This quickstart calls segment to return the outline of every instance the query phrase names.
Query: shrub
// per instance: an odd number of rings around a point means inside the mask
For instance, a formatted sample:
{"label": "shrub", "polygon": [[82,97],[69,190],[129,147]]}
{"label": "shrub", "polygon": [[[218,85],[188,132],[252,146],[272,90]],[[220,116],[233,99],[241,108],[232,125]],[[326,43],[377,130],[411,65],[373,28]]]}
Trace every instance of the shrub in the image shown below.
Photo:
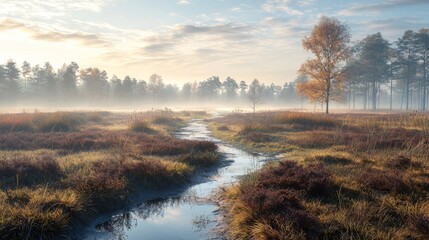
{"label": "shrub", "polygon": [[27,113],[15,114],[4,114],[0,115],[0,133],[15,132],[31,132],[35,131],[46,132],[67,132],[76,130],[79,125],[87,121],[99,122],[103,119],[101,118],[109,113],[105,112],[87,112],[89,113],[81,112],[56,112],[52,113],[37,113],[31,114]]}
{"label": "shrub", "polygon": [[83,122],[84,120],[81,114],[75,113],[68,113],[58,112],[56,113],[51,113],[41,114],[37,115],[35,121],[38,128],[41,132],[68,132],[76,130],[77,126]]}
{"label": "shrub", "polygon": [[339,125],[339,121],[335,119],[332,117],[321,114],[307,113],[299,113],[295,112],[297,113],[280,113],[275,116],[275,122],[283,124],[295,124],[305,126],[310,128],[317,127],[334,127],[338,125]]}
{"label": "shrub", "polygon": [[387,166],[391,168],[400,170],[403,169],[407,169],[411,167],[412,166],[412,162],[411,159],[407,158],[403,156],[399,156],[395,158],[390,160],[387,165]]}
{"label": "shrub", "polygon": [[245,202],[250,208],[259,213],[264,215],[268,215],[287,214],[287,210],[291,208],[300,208],[301,206],[300,202],[302,196],[300,192],[296,190],[290,189],[265,189],[258,187],[251,187],[253,188],[246,189],[244,194],[241,195],[241,200]]}
{"label": "shrub", "polygon": [[130,122],[129,128],[130,130],[136,132],[149,133],[154,133],[155,131],[151,128],[150,128],[148,123],[146,121],[142,120],[134,120]]}
{"label": "shrub", "polygon": [[268,142],[272,140],[272,137],[268,134],[256,132],[250,132],[246,135],[246,139],[253,142],[257,142],[259,143],[264,142]]}
{"label": "shrub", "polygon": [[107,159],[106,160],[102,160],[92,163],[90,167],[75,173],[68,177],[66,184],[80,193],[85,201],[89,202],[94,209],[101,211],[111,209],[117,205],[122,204],[126,194],[126,186],[127,188],[126,180],[124,176],[124,169],[119,161]]}
{"label": "shrub", "polygon": [[140,151],[142,154],[164,156],[171,156],[175,155],[202,152],[208,151],[209,152],[213,152],[217,150],[217,145],[211,142],[207,141],[184,140],[180,140],[172,138],[166,138],[168,137],[160,138],[161,137],[156,138],[152,137],[153,138],[148,138],[142,141],[140,145]]}
{"label": "shrub", "polygon": [[129,138],[134,141],[139,137],[133,134],[128,135],[121,133],[112,133],[101,131],[84,131],[86,132],[48,133],[14,133],[0,134],[0,149],[7,150],[30,150],[42,148],[49,149],[61,149],[73,151],[86,151],[90,150],[111,148],[118,144],[122,138]]}
{"label": "shrub", "polygon": [[28,185],[35,184],[43,182],[44,183],[57,179],[62,173],[59,164],[56,159],[48,155],[44,155],[42,156],[37,156],[33,157],[25,156],[16,156],[12,158],[8,159],[4,159],[0,160],[0,179],[6,180],[10,183],[14,182],[18,185]]}
{"label": "shrub", "polygon": [[327,155],[323,156],[316,156],[315,159],[319,161],[322,161],[327,164],[338,164],[342,165],[351,164],[352,162],[352,160],[344,157],[339,157],[330,155]]}
{"label": "shrub", "polygon": [[158,160],[152,159],[145,159],[138,161],[128,162],[125,166],[125,173],[128,179],[137,186],[141,187],[142,186],[149,188],[164,187],[176,185],[184,181],[189,177],[190,173],[190,169],[186,165],[178,163],[170,163],[168,162],[164,163]]}
{"label": "shrub", "polygon": [[182,120],[178,118],[174,118],[169,116],[156,116],[158,117],[154,117],[152,121],[154,124],[163,125],[170,125],[168,126],[176,125],[176,123],[181,121]]}
{"label": "shrub", "polygon": [[[251,213],[255,219],[255,225],[250,224],[253,229],[250,233],[244,234],[244,239],[252,239],[257,236],[267,238],[275,236],[299,236],[307,238],[318,238],[321,232],[319,220],[303,209],[302,200],[306,197],[317,197],[328,194],[332,184],[330,178],[330,173],[321,165],[311,165],[307,167],[302,167],[295,162],[287,161],[280,161],[278,165],[265,168],[253,180],[246,178],[242,180],[240,185],[239,200],[245,204],[246,208],[241,209],[239,215],[243,211]],[[269,232],[261,232],[260,229],[266,229],[266,227],[270,228]],[[236,224],[235,216],[233,216],[232,224]]]}
{"label": "shrub", "polygon": [[33,190],[26,188],[15,190],[9,190],[6,192],[0,191],[0,221],[0,236],[5,239],[54,239],[65,238],[62,234],[69,229],[71,217],[83,214],[84,205],[82,200],[77,193],[71,190],[51,190],[43,187]]}
{"label": "shrub", "polygon": [[104,111],[99,111],[95,112],[89,112],[85,114],[86,119],[93,122],[101,122],[103,119],[103,117],[107,116],[111,113],[110,112]]}
{"label": "shrub", "polygon": [[222,125],[218,127],[217,130],[222,131],[229,131],[229,127],[225,125]]}
{"label": "shrub", "polygon": [[411,187],[403,179],[403,175],[395,171],[384,171],[370,168],[364,171],[357,179],[363,188],[367,188],[375,190],[395,193],[400,194],[405,194],[411,192]]}
{"label": "shrub", "polygon": [[128,162],[125,167],[126,174],[133,179],[138,179],[140,183],[144,186],[148,186],[150,187],[154,185],[163,185],[163,183],[166,179],[166,172],[167,172],[166,168],[160,161],[154,160],[143,160],[139,161],[133,162]]}
{"label": "shrub", "polygon": [[33,123],[34,116],[30,114],[2,114],[4,115],[0,115],[0,133],[17,132],[32,132],[33,130]]}
{"label": "shrub", "polygon": [[305,168],[292,161],[281,161],[277,167],[269,168],[261,172],[259,179],[260,186],[265,188],[284,189],[291,189],[300,191],[311,196],[317,196],[327,194],[331,188],[332,184],[331,179],[331,175],[325,167],[321,164],[311,165]]}
{"label": "shrub", "polygon": [[426,216],[422,214],[418,214],[411,217],[409,222],[411,231],[420,239],[429,239],[429,218]]}
{"label": "shrub", "polygon": [[184,155],[179,157],[180,161],[181,161],[188,164],[192,166],[203,167],[212,165],[216,163],[218,163],[217,162],[219,158],[219,154],[216,152],[206,151],[202,151],[204,152],[198,152],[187,154]]}

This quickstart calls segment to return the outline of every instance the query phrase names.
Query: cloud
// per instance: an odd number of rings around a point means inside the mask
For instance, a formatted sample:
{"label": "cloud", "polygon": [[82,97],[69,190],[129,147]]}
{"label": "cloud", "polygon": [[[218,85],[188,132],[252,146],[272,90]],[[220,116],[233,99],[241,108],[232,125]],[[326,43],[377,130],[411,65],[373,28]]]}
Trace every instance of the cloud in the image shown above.
{"label": "cloud", "polygon": [[393,8],[400,7],[429,4],[429,0],[388,0],[390,1],[385,1],[380,3],[368,4],[356,4],[353,6],[347,9],[340,10],[337,15],[343,15],[347,16],[352,15],[357,15],[361,13],[362,12],[378,12]]}
{"label": "cloud", "polygon": [[297,2],[298,5],[303,6],[308,6],[313,5],[316,0],[301,0]]}
{"label": "cloud", "polygon": [[54,30],[44,29],[38,26],[28,24],[9,18],[0,19],[0,31],[15,30],[19,30],[26,33],[30,34],[34,39],[55,42],[61,42],[70,40],[79,42],[85,45],[96,46],[102,47],[109,45],[106,41],[94,34],[90,34],[81,32],[63,32]]}
{"label": "cloud", "polygon": [[399,17],[395,18],[392,18],[364,21],[354,24],[356,29],[365,29],[365,31],[360,31],[361,33],[356,37],[363,38],[367,34],[375,33],[376,32],[380,32],[388,39],[393,41],[400,37],[406,30],[413,29],[417,30],[423,28],[427,26],[427,22],[418,18],[412,17]]}
{"label": "cloud", "polygon": [[152,43],[144,47],[143,49],[145,53],[153,54],[158,53],[162,53],[170,50],[174,47],[174,43],[172,42],[162,42],[158,43]]}
{"label": "cloud", "polygon": [[229,10],[234,13],[238,13],[242,11],[242,8],[240,7],[235,7]]}
{"label": "cloud", "polygon": [[292,9],[290,6],[290,1],[288,0],[268,0],[267,2],[262,5],[262,9],[267,12],[274,12],[279,11],[284,12],[290,15],[303,15],[303,12],[299,11],[300,10]]}
{"label": "cloud", "polygon": [[39,0],[35,1],[23,0],[5,1],[0,0],[0,15],[7,16],[12,16],[24,18],[31,18],[33,17],[43,19],[51,19],[55,17],[62,16],[69,14],[73,12],[80,11],[101,12],[102,8],[107,4],[114,0],[42,0],[44,1]]}
{"label": "cloud", "polygon": [[198,34],[203,35],[209,35],[214,36],[225,39],[232,40],[240,40],[251,37],[251,33],[254,27],[248,25],[229,23],[225,24],[222,24],[210,26],[185,25],[176,25],[173,31],[176,37],[184,37],[188,35],[194,35]]}
{"label": "cloud", "polygon": [[163,32],[155,33],[151,36],[143,38],[143,44],[145,44],[144,50],[151,53],[159,52],[163,52],[179,46],[186,46],[190,47],[207,44],[221,44],[235,42],[242,42],[253,37],[253,33],[256,29],[254,27],[247,25],[242,25],[231,23],[221,24],[209,26],[207,25],[189,25],[179,24],[172,27],[167,31]]}
{"label": "cloud", "polygon": [[261,25],[266,27],[263,28],[268,28],[269,30],[274,32],[276,37],[277,36],[282,38],[286,37],[293,38],[297,38],[301,39],[304,35],[310,32],[313,26],[313,21],[309,21],[301,18],[297,19],[280,18],[268,17],[261,21]]}
{"label": "cloud", "polygon": [[182,5],[187,5],[191,3],[187,0],[180,0],[176,3]]}
{"label": "cloud", "polygon": [[163,66],[169,68],[175,68],[179,66],[185,67],[208,66],[213,66],[213,64],[218,64],[222,65],[234,62],[242,63],[249,53],[255,50],[258,40],[255,36],[258,31],[258,27],[235,23],[225,23],[227,24],[204,25],[182,24],[171,26],[163,31],[155,32],[148,34],[141,38],[140,47],[136,49],[131,48],[126,51],[119,51],[113,48],[108,51],[103,57],[105,61],[114,62],[121,62],[125,66],[129,65],[136,66],[140,65]]}

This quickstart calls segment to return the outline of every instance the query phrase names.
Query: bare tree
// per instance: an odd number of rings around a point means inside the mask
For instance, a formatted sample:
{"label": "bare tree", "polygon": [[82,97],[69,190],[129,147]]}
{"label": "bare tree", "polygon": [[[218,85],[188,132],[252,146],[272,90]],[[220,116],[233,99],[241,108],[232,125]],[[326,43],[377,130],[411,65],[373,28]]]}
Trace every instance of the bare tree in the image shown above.
{"label": "bare tree", "polygon": [[253,113],[257,112],[256,111],[256,107],[261,103],[261,87],[260,82],[256,79],[254,79],[249,87],[248,94],[249,99],[250,99],[252,105]]}

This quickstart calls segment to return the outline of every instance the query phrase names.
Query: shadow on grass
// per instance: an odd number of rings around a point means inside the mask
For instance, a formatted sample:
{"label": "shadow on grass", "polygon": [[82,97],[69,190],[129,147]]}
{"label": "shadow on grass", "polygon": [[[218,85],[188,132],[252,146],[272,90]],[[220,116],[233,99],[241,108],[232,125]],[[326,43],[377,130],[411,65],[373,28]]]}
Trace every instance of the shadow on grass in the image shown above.
{"label": "shadow on grass", "polygon": [[345,165],[353,163],[354,162],[350,159],[342,157],[338,157],[330,155],[325,155],[327,156],[316,156],[315,159],[322,162],[326,164],[332,164]]}

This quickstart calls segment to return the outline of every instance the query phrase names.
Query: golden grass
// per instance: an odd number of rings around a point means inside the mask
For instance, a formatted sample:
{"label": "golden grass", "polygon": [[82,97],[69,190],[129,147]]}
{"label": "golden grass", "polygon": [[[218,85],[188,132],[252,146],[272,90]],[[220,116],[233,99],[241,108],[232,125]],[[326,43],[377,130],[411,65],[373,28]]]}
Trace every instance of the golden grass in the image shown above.
{"label": "golden grass", "polygon": [[[238,184],[228,189],[223,193],[224,203],[223,208],[228,217],[228,232],[231,239],[429,239],[429,135],[428,131],[429,116],[422,114],[385,114],[381,115],[369,114],[360,115],[352,114],[325,115],[304,113],[283,113],[269,112],[254,116],[234,114],[213,121],[210,126],[215,136],[251,150],[277,154],[282,152],[284,159],[297,162],[306,168],[321,163],[331,174],[332,187],[323,196],[313,197],[306,195],[299,199],[304,214],[316,220],[320,226],[319,230],[316,234],[297,228],[296,223],[285,221],[280,217],[268,217],[263,214],[258,214],[259,209],[252,207],[242,200],[244,195],[257,191],[268,191],[260,186],[264,179],[257,178],[260,172],[254,173],[250,178],[245,178]],[[268,164],[261,172],[266,172],[278,168],[276,164]]]}
{"label": "golden grass", "polygon": [[0,221],[0,237],[7,239],[51,239],[58,238],[69,229],[69,225],[70,219],[84,213],[85,207],[80,198],[79,194],[72,190],[52,190],[47,186],[33,189],[25,188],[14,190],[0,191]]}
{"label": "golden grass", "polygon": [[[25,114],[13,117],[0,115],[0,127],[2,118],[13,123],[21,121],[31,123],[35,132],[19,133],[9,130],[3,137],[10,142],[2,146],[4,150],[0,150],[0,238],[11,239],[54,239],[69,238],[70,230],[73,222],[84,222],[105,211],[110,211],[124,204],[130,195],[148,190],[175,187],[188,181],[197,168],[207,166],[219,160],[216,145],[202,141],[179,140],[173,137],[171,132],[185,123],[177,117],[183,115],[168,112],[169,118],[153,123],[152,112],[147,119],[144,114],[138,118],[146,123],[146,127],[157,130],[150,133],[123,129],[131,119],[130,115],[101,113],[47,113]],[[70,131],[77,131],[72,133],[53,132],[60,124],[69,122],[74,126]],[[44,140],[46,149],[38,148],[36,143],[29,151],[24,143],[33,144],[32,138],[39,141]],[[68,145],[66,137],[73,135],[83,146],[75,148],[73,143]],[[53,145],[45,138],[60,140],[67,144]],[[47,133],[37,133],[43,130],[43,123],[48,123]],[[145,150],[149,145],[155,153],[163,153],[157,155]],[[93,148],[91,144],[98,143],[104,146]],[[22,137],[29,138],[22,142]],[[160,147],[161,142],[167,143]]]}
{"label": "golden grass", "polygon": [[33,113],[5,114],[0,115],[0,133],[19,132],[66,132],[78,130],[81,125],[88,122],[94,123],[101,122],[104,118],[110,114],[106,112],[64,112],[42,113],[37,112]]}

